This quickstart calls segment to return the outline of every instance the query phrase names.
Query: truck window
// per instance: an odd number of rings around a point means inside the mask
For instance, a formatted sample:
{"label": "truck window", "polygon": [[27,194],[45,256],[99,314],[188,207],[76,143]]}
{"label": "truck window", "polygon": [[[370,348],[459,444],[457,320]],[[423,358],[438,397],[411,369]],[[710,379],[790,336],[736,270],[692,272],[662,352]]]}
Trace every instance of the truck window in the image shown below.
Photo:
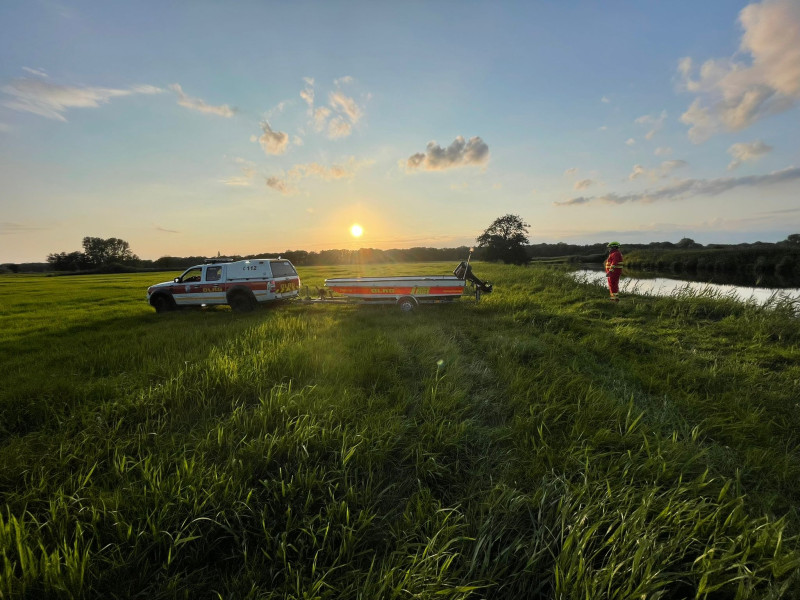
{"label": "truck window", "polygon": [[207,267],[206,272],[206,281],[210,282],[213,281],[219,281],[221,278],[222,266],[215,266],[213,267]]}
{"label": "truck window", "polygon": [[202,271],[202,267],[194,267],[184,272],[179,281],[183,283],[192,282],[197,282],[201,281]]}
{"label": "truck window", "polygon": [[270,265],[271,267],[273,277],[280,277],[295,276],[297,275],[296,271],[292,265],[289,261],[271,261]]}

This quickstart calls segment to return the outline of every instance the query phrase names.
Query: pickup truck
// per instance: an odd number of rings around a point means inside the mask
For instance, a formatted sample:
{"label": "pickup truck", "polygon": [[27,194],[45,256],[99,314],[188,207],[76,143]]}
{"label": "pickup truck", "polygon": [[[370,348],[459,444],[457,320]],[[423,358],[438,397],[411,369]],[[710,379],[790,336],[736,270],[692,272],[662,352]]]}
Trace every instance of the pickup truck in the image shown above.
{"label": "pickup truck", "polygon": [[228,305],[236,312],[249,312],[260,304],[297,296],[300,288],[300,279],[295,268],[289,260],[278,258],[257,258],[237,261],[207,260],[205,264],[191,267],[180,276],[170,281],[150,286],[147,291],[147,301],[159,313],[190,306]]}

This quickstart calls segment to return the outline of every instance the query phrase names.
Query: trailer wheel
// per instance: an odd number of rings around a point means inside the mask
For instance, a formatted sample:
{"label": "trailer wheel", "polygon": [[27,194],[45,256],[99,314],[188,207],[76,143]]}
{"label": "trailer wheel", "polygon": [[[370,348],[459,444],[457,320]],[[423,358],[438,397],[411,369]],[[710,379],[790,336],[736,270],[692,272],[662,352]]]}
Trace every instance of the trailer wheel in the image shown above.
{"label": "trailer wheel", "polygon": [[231,295],[228,302],[234,312],[251,312],[256,307],[256,300],[252,295],[245,292],[238,292]]}
{"label": "trailer wheel", "polygon": [[397,304],[401,311],[406,313],[410,313],[416,308],[417,304],[415,299],[411,297],[403,297],[398,300]]}

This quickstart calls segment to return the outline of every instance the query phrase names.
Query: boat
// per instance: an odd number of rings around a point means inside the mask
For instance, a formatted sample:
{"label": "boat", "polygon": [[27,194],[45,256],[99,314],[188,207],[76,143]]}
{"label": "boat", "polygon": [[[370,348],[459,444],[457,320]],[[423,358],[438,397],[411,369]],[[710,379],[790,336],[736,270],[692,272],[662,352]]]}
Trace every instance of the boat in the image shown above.
{"label": "boat", "polygon": [[476,300],[480,300],[480,294],[492,292],[492,284],[478,279],[473,273],[467,261],[459,264],[451,275],[401,276],[337,278],[326,279],[324,285],[328,292],[327,299],[336,300],[337,296],[366,302],[383,303],[397,303],[403,311],[411,311],[417,304],[449,302],[455,300],[464,295],[467,283],[475,287]]}

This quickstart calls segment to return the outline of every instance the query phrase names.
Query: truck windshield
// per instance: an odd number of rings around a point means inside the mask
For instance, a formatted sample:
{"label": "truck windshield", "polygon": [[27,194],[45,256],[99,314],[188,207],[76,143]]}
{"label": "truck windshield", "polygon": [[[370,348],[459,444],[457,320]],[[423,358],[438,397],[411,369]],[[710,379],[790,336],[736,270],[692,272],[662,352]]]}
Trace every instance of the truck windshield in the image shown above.
{"label": "truck windshield", "polygon": [[202,273],[202,267],[193,267],[185,272],[181,277],[180,281],[185,283],[188,282],[192,282],[201,281]]}

